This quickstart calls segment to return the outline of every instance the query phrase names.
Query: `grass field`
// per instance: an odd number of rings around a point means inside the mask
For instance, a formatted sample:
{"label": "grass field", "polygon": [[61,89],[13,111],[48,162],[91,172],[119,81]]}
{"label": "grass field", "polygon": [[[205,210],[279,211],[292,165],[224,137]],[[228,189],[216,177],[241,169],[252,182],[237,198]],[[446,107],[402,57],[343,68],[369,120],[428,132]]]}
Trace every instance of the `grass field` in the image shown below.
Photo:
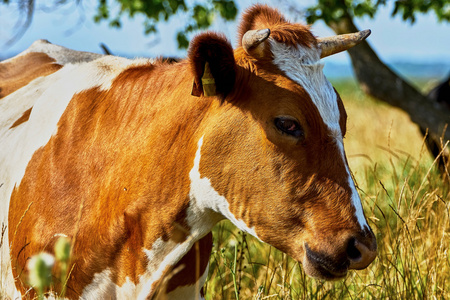
{"label": "grass field", "polygon": [[262,244],[252,237],[240,232],[226,220],[214,228],[214,247],[210,261],[211,267],[208,281],[205,287],[206,299],[416,299],[450,299],[450,207],[449,178],[441,176],[434,166],[432,157],[428,153],[418,129],[403,112],[365,96],[352,81],[333,82],[344,102],[348,113],[348,131],[345,141],[348,159],[359,189],[367,219],[377,238],[379,255],[367,269],[360,271],[351,271],[345,281],[327,282],[311,279],[304,274],[301,265],[272,247]]}

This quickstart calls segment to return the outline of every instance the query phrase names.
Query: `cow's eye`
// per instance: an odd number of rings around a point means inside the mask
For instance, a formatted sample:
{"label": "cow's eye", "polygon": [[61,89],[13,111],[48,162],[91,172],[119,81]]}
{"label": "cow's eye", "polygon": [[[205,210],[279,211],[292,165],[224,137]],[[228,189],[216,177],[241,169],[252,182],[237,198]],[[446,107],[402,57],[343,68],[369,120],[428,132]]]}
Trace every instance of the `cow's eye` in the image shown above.
{"label": "cow's eye", "polygon": [[304,137],[304,132],[298,121],[290,117],[276,117],[274,121],[276,127],[282,132],[292,136],[300,139]]}

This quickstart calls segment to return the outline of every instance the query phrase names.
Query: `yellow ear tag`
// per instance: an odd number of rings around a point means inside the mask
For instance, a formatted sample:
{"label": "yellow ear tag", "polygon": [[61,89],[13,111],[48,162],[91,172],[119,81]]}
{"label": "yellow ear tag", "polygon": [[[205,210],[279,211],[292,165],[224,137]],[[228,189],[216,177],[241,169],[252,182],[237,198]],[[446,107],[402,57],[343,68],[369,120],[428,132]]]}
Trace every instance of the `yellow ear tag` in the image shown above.
{"label": "yellow ear tag", "polygon": [[205,64],[204,73],[201,80],[202,80],[203,92],[204,96],[215,96],[216,94],[216,89],[215,80],[211,72],[208,61]]}

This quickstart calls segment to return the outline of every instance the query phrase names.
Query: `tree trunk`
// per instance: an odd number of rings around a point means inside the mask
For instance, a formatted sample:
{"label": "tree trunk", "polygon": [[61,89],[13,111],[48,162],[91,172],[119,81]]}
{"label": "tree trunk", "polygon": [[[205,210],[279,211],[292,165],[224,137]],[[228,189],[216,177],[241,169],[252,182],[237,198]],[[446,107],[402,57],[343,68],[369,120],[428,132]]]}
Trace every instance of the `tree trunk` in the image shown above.
{"label": "tree trunk", "polygon": [[[450,125],[450,110],[445,104],[432,101],[396,74],[382,62],[368,43],[365,41],[359,45],[348,50],[352,63],[356,77],[363,91],[372,96],[391,105],[399,108],[408,113],[412,121],[418,125],[424,133],[428,128],[427,146],[442,149],[442,145],[445,141],[450,140],[450,130],[445,130],[447,125]],[[347,15],[337,22],[327,24],[338,34],[342,34],[359,31],[354,24],[351,17]],[[448,159],[439,163],[445,163]]]}

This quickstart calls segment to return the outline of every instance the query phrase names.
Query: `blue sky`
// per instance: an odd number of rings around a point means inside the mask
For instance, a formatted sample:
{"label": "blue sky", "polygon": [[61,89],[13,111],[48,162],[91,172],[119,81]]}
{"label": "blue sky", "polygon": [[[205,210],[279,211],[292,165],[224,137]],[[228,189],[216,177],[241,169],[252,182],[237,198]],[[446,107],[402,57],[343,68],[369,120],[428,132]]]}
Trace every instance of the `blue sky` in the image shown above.
{"label": "blue sky", "polygon": [[[123,28],[119,30],[110,27],[104,22],[97,24],[92,21],[97,1],[82,1],[83,9],[72,4],[68,4],[57,10],[48,10],[38,1],[36,13],[31,26],[22,38],[11,46],[5,47],[5,43],[11,38],[16,29],[18,14],[13,3],[9,6],[0,5],[0,53],[2,57],[22,51],[28,47],[34,40],[42,38],[47,39],[53,43],[77,50],[100,52],[99,44],[104,43],[116,54],[131,56],[184,56],[186,52],[178,50],[175,40],[175,35],[184,19],[180,16],[168,23],[164,23],[159,26],[160,31],[158,35],[147,36],[143,34],[143,19],[139,17],[129,20],[125,20]],[[418,17],[416,23],[412,25],[402,21],[400,17],[390,18],[391,7],[381,8],[374,19],[365,18],[356,20],[357,26],[361,29],[371,28],[372,32],[369,42],[382,59],[386,61],[421,62],[441,62],[450,65],[450,24],[437,22],[436,17],[432,14]],[[219,20],[211,29],[225,33],[232,42],[236,42],[236,33],[237,21],[229,23]],[[292,20],[304,22],[301,17],[289,15],[289,9],[278,1],[273,0],[264,2],[278,8]],[[320,22],[312,26],[313,33],[318,36],[326,36],[333,35],[332,31]],[[327,58],[328,62],[349,62],[348,56],[344,53]],[[239,1],[240,12],[253,3],[263,1]],[[305,8],[312,4],[313,0],[300,1]],[[84,14],[85,20],[80,22],[80,17]]]}

